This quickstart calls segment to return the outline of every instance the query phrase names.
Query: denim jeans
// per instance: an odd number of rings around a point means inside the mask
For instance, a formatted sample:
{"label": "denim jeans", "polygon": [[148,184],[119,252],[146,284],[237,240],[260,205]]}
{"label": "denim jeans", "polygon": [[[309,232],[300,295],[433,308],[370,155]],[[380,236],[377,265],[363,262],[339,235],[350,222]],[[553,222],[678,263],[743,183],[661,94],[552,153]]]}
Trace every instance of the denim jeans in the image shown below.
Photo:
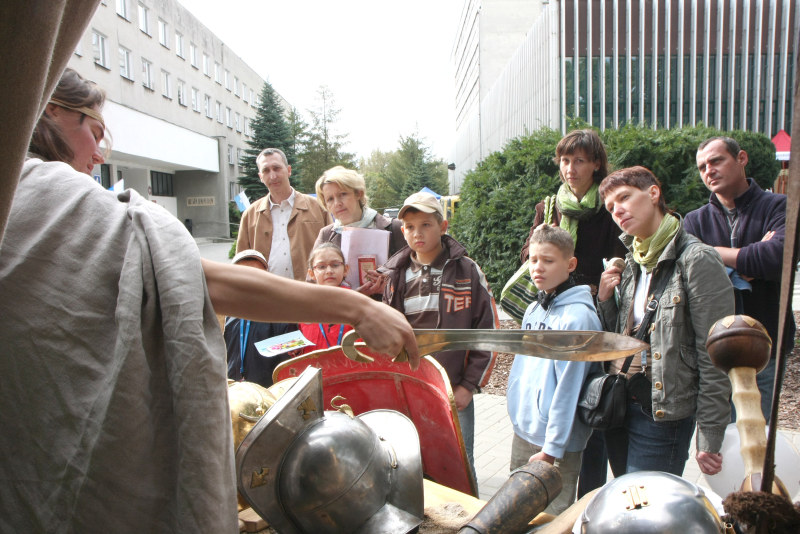
{"label": "denim jeans", "polygon": [[474,402],[474,398],[464,410],[458,410],[458,417],[462,435],[464,442],[467,455],[477,488],[477,478],[474,463],[473,448],[474,450],[474,431],[475,423]]}
{"label": "denim jeans", "polygon": [[[580,499],[587,493],[597,488],[601,487],[606,483],[609,460],[609,454],[606,448],[605,436],[605,432],[600,430],[594,430],[591,435],[583,452],[583,457],[577,489],[577,498]],[[620,465],[624,468],[627,459],[623,458],[615,462],[612,467]],[[620,456],[620,451],[616,450],[611,453],[615,455],[615,459]],[[624,474],[624,472],[617,473],[612,470],[615,477]],[[624,455],[628,452],[624,450]]]}
{"label": "denim jeans", "polygon": [[[637,403],[629,402],[627,408],[625,427],[605,432],[607,450],[615,476],[636,471],[651,470],[667,472],[681,477],[688,457],[689,447],[695,424],[695,417],[691,416],[675,421],[654,421],[653,417]],[[626,457],[623,463],[622,454],[624,450]]]}

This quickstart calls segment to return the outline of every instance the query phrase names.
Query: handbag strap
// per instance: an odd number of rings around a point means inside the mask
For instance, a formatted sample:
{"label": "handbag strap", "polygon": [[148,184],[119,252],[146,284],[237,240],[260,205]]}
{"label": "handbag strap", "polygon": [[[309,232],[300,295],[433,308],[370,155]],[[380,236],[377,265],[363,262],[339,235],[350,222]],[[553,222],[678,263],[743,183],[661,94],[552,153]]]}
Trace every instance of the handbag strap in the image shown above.
{"label": "handbag strap", "polygon": [[[646,307],[645,314],[634,336],[636,339],[643,340],[647,334],[658,307],[660,298],[668,282],[675,270],[677,258],[682,254],[686,244],[684,239],[676,249],[675,259],[665,261],[656,267],[651,285],[653,290],[650,296]],[[630,366],[635,355],[628,356],[619,372],[622,374],[626,374]],[[660,272],[661,276],[657,276]]]}

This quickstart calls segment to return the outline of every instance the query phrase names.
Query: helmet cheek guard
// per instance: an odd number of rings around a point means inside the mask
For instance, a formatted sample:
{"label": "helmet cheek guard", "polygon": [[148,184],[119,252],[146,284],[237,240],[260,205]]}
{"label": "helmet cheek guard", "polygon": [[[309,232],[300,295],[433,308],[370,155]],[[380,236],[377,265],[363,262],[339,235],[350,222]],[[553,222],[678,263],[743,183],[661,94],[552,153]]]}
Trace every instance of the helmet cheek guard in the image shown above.
{"label": "helmet cheek guard", "polygon": [[422,471],[419,438],[412,422],[401,413],[388,410],[374,410],[355,417],[343,412],[323,412],[321,371],[310,366],[244,438],[236,453],[236,467],[239,490],[256,512],[280,533],[373,533],[401,534],[411,531],[421,523],[423,515]]}

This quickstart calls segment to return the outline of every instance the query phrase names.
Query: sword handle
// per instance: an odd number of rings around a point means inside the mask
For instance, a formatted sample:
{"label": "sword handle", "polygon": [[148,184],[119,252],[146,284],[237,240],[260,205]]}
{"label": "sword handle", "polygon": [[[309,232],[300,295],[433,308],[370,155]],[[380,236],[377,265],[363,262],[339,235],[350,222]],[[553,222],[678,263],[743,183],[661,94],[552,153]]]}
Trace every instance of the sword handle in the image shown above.
{"label": "sword handle", "polygon": [[[341,346],[342,350],[347,357],[355,362],[366,363],[373,363],[375,359],[359,351],[355,344],[356,340],[360,338],[360,337],[355,330],[351,330],[344,335],[342,339]],[[408,354],[404,347],[401,351],[392,361],[396,363],[408,362]],[[366,345],[362,343],[360,344],[366,346]]]}
{"label": "sword handle", "polygon": [[371,357],[358,351],[355,345],[356,340],[360,337],[355,330],[351,330],[343,336],[341,343],[341,347],[345,355],[350,359],[356,362],[365,363],[369,363],[374,362],[374,358]]}

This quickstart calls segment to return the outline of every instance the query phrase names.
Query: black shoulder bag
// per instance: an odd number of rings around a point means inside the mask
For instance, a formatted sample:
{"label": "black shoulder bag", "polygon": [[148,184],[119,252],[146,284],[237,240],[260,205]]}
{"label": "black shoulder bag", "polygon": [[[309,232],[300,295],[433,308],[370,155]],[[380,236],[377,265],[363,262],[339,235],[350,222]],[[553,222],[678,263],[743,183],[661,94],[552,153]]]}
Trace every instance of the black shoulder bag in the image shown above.
{"label": "black shoulder bag", "polygon": [[[636,354],[626,358],[618,374],[609,374],[605,365],[603,372],[593,373],[586,378],[578,399],[577,416],[585,424],[597,430],[607,430],[624,426],[628,399],[633,398],[647,410],[651,410],[652,396],[651,384],[644,372],[636,373],[629,382],[625,376]],[[650,326],[659,304],[658,302],[674,269],[674,261],[669,271],[657,279],[657,284],[649,299],[645,314],[634,337],[641,340],[649,339]]]}

